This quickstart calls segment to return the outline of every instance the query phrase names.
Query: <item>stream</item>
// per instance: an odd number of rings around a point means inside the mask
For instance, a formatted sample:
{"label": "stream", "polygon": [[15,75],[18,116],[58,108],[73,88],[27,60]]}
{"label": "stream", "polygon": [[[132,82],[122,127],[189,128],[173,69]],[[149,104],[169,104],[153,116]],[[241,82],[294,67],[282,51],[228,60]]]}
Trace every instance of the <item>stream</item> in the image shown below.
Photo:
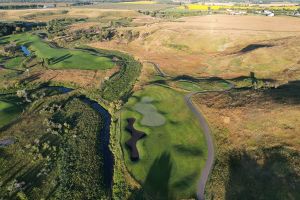
{"label": "stream", "polygon": [[[99,135],[100,145],[99,149],[102,153],[103,155],[104,169],[104,184],[111,188],[112,184],[113,172],[113,166],[114,164],[113,155],[109,148],[110,138],[110,132],[111,116],[108,111],[103,108],[99,103],[90,99],[85,96],[80,96],[80,99],[85,103],[89,105],[96,111],[100,114],[101,118],[103,121],[103,125],[101,131]],[[48,88],[56,90],[62,93],[67,93],[73,90],[73,89],[60,86],[50,86],[46,88]]]}

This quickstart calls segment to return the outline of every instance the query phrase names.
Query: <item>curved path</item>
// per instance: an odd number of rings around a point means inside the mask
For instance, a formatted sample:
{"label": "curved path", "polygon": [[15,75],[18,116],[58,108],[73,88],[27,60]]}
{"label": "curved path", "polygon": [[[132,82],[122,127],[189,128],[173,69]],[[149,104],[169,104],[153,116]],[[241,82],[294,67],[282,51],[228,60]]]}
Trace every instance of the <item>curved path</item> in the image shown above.
{"label": "curved path", "polygon": [[[203,130],[205,137],[207,145],[208,150],[208,154],[204,169],[202,170],[200,179],[199,180],[197,190],[197,199],[200,200],[204,200],[205,198],[205,187],[214,164],[215,153],[212,135],[208,124],[204,116],[195,105],[192,100],[192,96],[198,94],[202,93],[217,92],[223,92],[228,91],[234,88],[234,84],[228,82],[229,86],[229,88],[228,89],[220,90],[210,90],[194,92],[185,95],[185,101],[190,110],[192,111],[197,118]],[[160,69],[159,65],[153,62],[149,61],[145,61],[145,63],[149,63],[153,65],[158,74],[163,77],[172,77],[165,73]]]}

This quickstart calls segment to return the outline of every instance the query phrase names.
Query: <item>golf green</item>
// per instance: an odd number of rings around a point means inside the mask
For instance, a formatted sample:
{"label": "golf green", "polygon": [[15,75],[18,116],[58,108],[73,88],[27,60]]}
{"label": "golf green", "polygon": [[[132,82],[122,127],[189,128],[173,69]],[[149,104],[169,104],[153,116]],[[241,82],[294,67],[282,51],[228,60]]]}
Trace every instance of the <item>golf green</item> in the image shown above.
{"label": "golf green", "polygon": [[[207,149],[204,137],[201,128],[193,114],[186,105],[184,99],[184,94],[161,86],[148,86],[137,92],[129,99],[121,116],[122,120],[121,125],[121,140],[124,151],[125,162],[130,172],[136,179],[142,183],[143,191],[156,199],[176,199],[191,198],[195,197],[197,184],[203,166],[207,155]],[[131,161],[130,156],[130,152],[124,143],[132,136],[124,129],[127,125],[126,118],[135,118],[136,120],[134,127],[138,130],[145,132],[147,136],[137,142],[137,147],[140,157],[140,161]],[[145,102],[145,97],[151,100],[151,104],[156,108],[158,113],[164,117],[165,123],[158,126],[146,126],[142,121],[147,110],[153,115],[153,109],[145,109],[142,114],[136,110],[135,106]]]}

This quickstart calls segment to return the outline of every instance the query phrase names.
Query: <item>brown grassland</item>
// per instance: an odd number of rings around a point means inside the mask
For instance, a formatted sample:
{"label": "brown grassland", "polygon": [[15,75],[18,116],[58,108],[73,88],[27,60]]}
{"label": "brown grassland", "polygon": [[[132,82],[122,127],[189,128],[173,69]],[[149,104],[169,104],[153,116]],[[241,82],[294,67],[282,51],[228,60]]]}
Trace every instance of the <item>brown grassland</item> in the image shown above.
{"label": "brown grassland", "polygon": [[[92,43],[91,46],[104,48],[115,49],[129,52],[142,60],[150,60],[156,62],[161,65],[162,69],[171,74],[188,74],[201,76],[208,75],[213,75],[227,77],[231,77],[248,74],[250,70],[256,72],[259,77],[281,76],[284,70],[291,67],[300,67],[299,62],[300,21],[296,18],[286,17],[281,17],[269,18],[261,16],[237,16],[213,15],[209,16],[187,17],[176,20],[150,24],[134,28],[128,27],[120,29],[133,29],[140,32],[140,37],[128,43],[117,40],[106,42],[100,42]],[[252,44],[266,44],[271,47],[261,48],[246,52],[241,52],[241,50]]]}
{"label": "brown grassland", "polygon": [[[118,33],[129,31],[139,32],[138,36],[129,40],[115,36],[112,40],[85,41],[81,42],[92,47],[122,51],[130,54],[143,63],[143,67],[139,82],[135,85],[134,90],[140,90],[151,81],[158,78],[152,64],[144,61],[156,62],[164,72],[173,76],[188,75],[195,77],[206,77],[215,76],[226,79],[248,76],[250,72],[254,72],[257,78],[271,79],[276,82],[275,86],[284,85],[278,88],[242,88],[220,93],[215,92],[193,95],[193,101],[205,116],[212,129],[216,150],[216,156],[215,165],[206,191],[208,199],[259,199],[255,194],[265,194],[264,199],[276,199],[282,194],[288,194],[288,198],[284,197],[280,199],[294,199],[300,197],[296,190],[300,188],[300,165],[299,161],[300,143],[299,137],[300,129],[300,27],[300,18],[280,16],[270,17],[249,15],[245,16],[213,15],[180,18],[175,20],[160,19],[143,15],[133,10],[88,8],[56,8],[58,9],[16,10],[8,10],[0,11],[0,17],[7,20],[25,20],[26,15],[44,12],[53,12],[67,10],[67,14],[39,15],[29,21],[47,21],[57,18],[89,18],[87,22],[73,24],[68,27],[69,32],[101,25],[101,20],[106,18],[113,19],[132,18],[129,26],[116,27]],[[74,70],[58,70],[32,69],[31,74],[38,74],[34,81],[39,82],[52,81],[86,87],[98,88],[106,77],[110,77],[120,68],[116,67],[110,70],[104,71]],[[5,85],[14,84],[8,76],[0,82]],[[130,175],[126,172],[124,176],[132,182]],[[18,79],[26,79],[30,77],[25,74]],[[8,73],[0,68],[0,75]]]}

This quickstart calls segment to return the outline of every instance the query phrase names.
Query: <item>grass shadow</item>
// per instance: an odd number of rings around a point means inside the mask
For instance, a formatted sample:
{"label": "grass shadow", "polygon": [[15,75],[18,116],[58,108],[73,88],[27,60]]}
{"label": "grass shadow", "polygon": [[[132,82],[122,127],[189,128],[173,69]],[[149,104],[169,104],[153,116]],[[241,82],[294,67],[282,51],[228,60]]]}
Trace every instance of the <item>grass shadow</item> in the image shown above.
{"label": "grass shadow", "polygon": [[63,61],[68,59],[72,57],[73,55],[68,53],[68,54],[63,55],[63,56],[51,58],[49,61],[50,61],[52,65],[55,64],[56,64]]}
{"label": "grass shadow", "polygon": [[[300,156],[298,152],[291,152],[281,147],[274,147],[276,148],[265,149],[257,155],[252,155],[247,152],[236,152],[231,155],[229,159],[229,177],[228,182],[226,185],[226,200],[241,200],[239,199],[247,200],[260,199],[264,200],[270,199],[274,200],[289,199],[300,199],[300,177],[295,170],[295,166],[291,166],[290,161],[296,159]],[[262,162],[258,162],[259,157],[265,160]]]}
{"label": "grass shadow", "polygon": [[295,105],[293,104],[300,104],[300,80],[296,80],[298,81],[291,81],[286,84],[280,86],[276,88],[273,88],[266,90],[263,91],[264,95],[265,95],[272,98],[275,102],[279,103]]}
{"label": "grass shadow", "polygon": [[275,45],[267,44],[251,44],[249,45],[248,45],[239,51],[238,53],[247,53],[255,50],[261,48],[269,48],[274,46]]}
{"label": "grass shadow", "polygon": [[172,194],[169,190],[169,184],[171,176],[172,166],[171,155],[167,152],[163,152],[160,156],[155,159],[150,168],[147,176],[140,190],[133,192],[132,196],[128,199],[150,199],[161,200],[172,199]]}

